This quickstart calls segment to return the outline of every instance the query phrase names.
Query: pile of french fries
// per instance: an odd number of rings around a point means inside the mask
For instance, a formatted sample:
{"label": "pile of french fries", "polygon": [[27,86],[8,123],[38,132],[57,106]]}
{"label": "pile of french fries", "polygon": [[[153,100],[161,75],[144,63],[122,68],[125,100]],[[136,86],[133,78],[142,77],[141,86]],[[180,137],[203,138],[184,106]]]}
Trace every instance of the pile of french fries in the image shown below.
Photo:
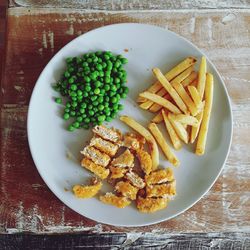
{"label": "pile of french fries", "polygon": [[209,123],[211,113],[213,97],[213,75],[207,72],[206,58],[202,57],[198,72],[195,72],[194,67],[197,61],[194,57],[188,57],[164,75],[158,68],[153,68],[153,73],[158,80],[145,91],[139,94],[138,100],[139,106],[143,109],[157,114],[148,125],[149,131],[143,127],[130,117],[121,117],[122,121],[146,138],[150,146],[152,159],[155,167],[159,162],[159,154],[156,142],[158,143],[167,159],[175,166],[179,166],[179,161],[171,149],[157,125],[159,123],[164,122],[166,130],[169,135],[173,148],[177,150],[181,149],[183,143],[195,143],[197,140],[195,151],[196,155],[203,155],[205,152],[205,148]]}

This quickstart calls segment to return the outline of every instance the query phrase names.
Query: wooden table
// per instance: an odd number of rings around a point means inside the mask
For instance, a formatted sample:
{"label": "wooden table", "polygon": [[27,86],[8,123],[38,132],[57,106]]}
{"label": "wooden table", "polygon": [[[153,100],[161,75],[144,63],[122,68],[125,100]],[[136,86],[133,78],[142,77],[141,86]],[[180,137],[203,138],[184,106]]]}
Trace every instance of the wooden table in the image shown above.
{"label": "wooden table", "polygon": [[[100,1],[59,1],[11,0],[5,9],[5,0],[0,2],[0,53],[3,69],[1,80],[1,138],[0,203],[0,249],[53,249],[57,247],[64,247],[70,249],[74,246],[80,248],[84,246],[99,248],[139,247],[173,249],[250,249],[250,62],[250,4],[248,0],[186,1]],[[173,31],[190,40],[205,52],[215,65],[221,74],[231,98],[234,120],[234,133],[230,154],[220,177],[210,191],[194,206],[186,212],[173,219],[156,225],[137,228],[120,228],[101,224],[83,217],[71,210],[55,197],[45,184],[37,172],[29,151],[26,128],[27,109],[32,91],[39,74],[54,54],[72,39],[92,29],[109,24],[133,22],[154,24]],[[6,20],[7,28],[4,33]]]}

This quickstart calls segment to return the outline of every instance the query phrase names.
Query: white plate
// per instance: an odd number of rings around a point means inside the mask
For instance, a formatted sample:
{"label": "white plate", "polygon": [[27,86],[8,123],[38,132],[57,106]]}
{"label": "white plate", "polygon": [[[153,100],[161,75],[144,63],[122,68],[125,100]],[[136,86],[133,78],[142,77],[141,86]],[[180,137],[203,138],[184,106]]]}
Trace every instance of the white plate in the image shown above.
{"label": "white plate", "polygon": [[[177,195],[174,201],[170,202],[168,208],[152,214],[139,213],[134,206],[120,209],[101,203],[97,198],[87,199],[76,199],[71,192],[66,192],[64,188],[71,190],[72,184],[83,183],[91,174],[79,166],[79,161],[81,157],[79,151],[84,147],[85,143],[91,136],[91,131],[79,130],[72,133],[66,130],[65,122],[61,117],[63,108],[54,102],[55,93],[51,87],[59,78],[65,67],[65,57],[80,55],[90,51],[103,50],[109,50],[115,53],[124,55],[130,62],[125,66],[128,73],[128,86],[130,90],[128,97],[124,102],[125,108],[120,114],[130,115],[146,126],[149,120],[153,115],[146,111],[139,109],[135,101],[139,93],[155,81],[150,70],[157,65],[164,73],[189,55],[199,58],[204,54],[190,42],[172,32],[154,26],[138,24],[117,24],[103,27],[87,33],[73,40],[58,52],[47,65],[41,74],[33,91],[28,114],[28,136],[31,153],[37,168],[43,179],[54,194],[69,207],[80,214],[96,221],[117,226],[140,226],[154,224],[174,217],[192,206],[209,190],[221,172],[229,151],[232,134],[232,117],[229,98],[224,84],[213,64],[208,59],[208,71],[214,75],[214,98],[212,114],[209,129],[205,155],[200,157],[194,155],[192,146],[185,147],[176,153],[181,163],[180,168],[174,168],[177,184]],[[108,125],[128,132],[128,127],[116,119]],[[161,166],[170,166],[169,162],[165,161],[161,154]],[[68,158],[66,154],[70,154],[74,160]],[[125,54],[124,49],[128,49],[130,51]]]}

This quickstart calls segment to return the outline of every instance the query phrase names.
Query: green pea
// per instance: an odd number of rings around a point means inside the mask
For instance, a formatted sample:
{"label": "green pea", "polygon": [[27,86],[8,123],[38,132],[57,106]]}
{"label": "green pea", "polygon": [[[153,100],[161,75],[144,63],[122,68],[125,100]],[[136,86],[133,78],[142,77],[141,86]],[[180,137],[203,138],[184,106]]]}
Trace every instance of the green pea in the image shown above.
{"label": "green pea", "polygon": [[94,101],[93,104],[94,106],[98,106],[99,102],[98,104],[98,101]]}
{"label": "green pea", "polygon": [[70,110],[70,116],[73,117],[76,115],[76,112],[72,110],[71,112]]}
{"label": "green pea", "polygon": [[109,107],[109,103],[107,102],[104,103],[105,108],[108,108]]}
{"label": "green pea", "polygon": [[117,103],[117,101],[118,101],[116,97],[112,97],[111,102],[113,103]]}
{"label": "green pea", "polygon": [[116,92],[112,91],[110,91],[109,94],[110,98],[111,97],[116,95]]}
{"label": "green pea", "polygon": [[107,91],[110,89],[110,85],[106,84],[104,86],[104,90]]}
{"label": "green pea", "polygon": [[105,79],[105,83],[110,83],[110,77],[106,76]]}
{"label": "green pea", "polygon": [[67,79],[68,78],[70,77],[70,73],[67,71],[65,71],[64,75]]}
{"label": "green pea", "polygon": [[123,105],[122,104],[118,104],[118,110],[123,110]]}
{"label": "green pea", "polygon": [[123,87],[123,93],[128,94],[129,91],[128,87]]}
{"label": "green pea", "polygon": [[99,76],[102,77],[104,76],[104,72],[103,71],[99,71]]}
{"label": "green pea", "polygon": [[94,84],[96,88],[97,88],[103,85],[102,84],[100,81],[96,81]]}
{"label": "green pea", "polygon": [[103,68],[101,64],[97,64],[96,68],[101,71]]}
{"label": "green pea", "polygon": [[103,89],[100,90],[100,95],[103,96],[105,95],[106,91]]}
{"label": "green pea", "polygon": [[82,116],[78,116],[77,119],[77,120],[80,124],[83,120]]}
{"label": "green pea", "polygon": [[84,108],[80,108],[80,113],[83,114],[85,113],[85,109]]}
{"label": "green pea", "polygon": [[91,90],[91,87],[89,86],[85,86],[84,90],[88,92],[92,91]]}
{"label": "green pea", "polygon": [[89,111],[91,109],[93,109],[93,105],[91,104],[89,104],[88,107]]}
{"label": "green pea", "polygon": [[86,108],[87,106],[87,104],[86,103],[82,103],[80,106],[82,107],[80,108]]}
{"label": "green pea", "polygon": [[106,117],[105,115],[100,115],[102,116],[98,116],[98,118],[97,118],[99,122],[101,122],[105,121]]}
{"label": "green pea", "polygon": [[91,101],[94,101],[99,97],[95,96],[91,96],[90,100],[91,98]]}
{"label": "green pea", "polygon": [[111,89],[110,87],[111,91],[117,92],[115,91],[117,91],[117,87],[115,85],[111,85]]}
{"label": "green pea", "polygon": [[59,104],[63,103],[62,102],[62,99],[58,97],[59,98],[55,98],[55,102]]}
{"label": "green pea", "polygon": [[100,104],[99,103],[98,108],[100,111],[104,110],[104,105]]}
{"label": "green pea", "polygon": [[85,82],[90,82],[92,80],[87,76],[84,77]]}
{"label": "green pea", "polygon": [[70,117],[69,113],[65,113],[63,117],[65,119],[63,120],[68,120]]}
{"label": "green pea", "polygon": [[73,123],[73,125],[75,128],[79,128],[80,125],[79,122],[78,123],[77,121]]}
{"label": "green pea", "polygon": [[94,93],[98,95],[99,93],[100,95],[100,89],[98,88],[97,87],[94,91]]}
{"label": "green pea", "polygon": [[90,58],[88,58],[87,61],[88,63],[92,63],[92,59]]}
{"label": "green pea", "polygon": [[78,103],[77,105],[77,102],[72,102],[72,107],[77,107]]}
{"label": "green pea", "polygon": [[83,92],[83,96],[86,97],[88,97],[88,93],[87,92]]}
{"label": "green pea", "polygon": [[84,120],[84,123],[88,124],[90,122],[90,118],[86,117]]}
{"label": "green pea", "polygon": [[69,108],[65,108],[64,111],[65,113],[69,113],[70,111],[70,109]]}
{"label": "green pea", "polygon": [[88,112],[90,116],[92,116],[96,113],[92,110],[89,110]]}
{"label": "green pea", "polygon": [[82,127],[87,130],[88,129],[91,127],[87,124],[84,124]]}
{"label": "green pea", "polygon": [[83,62],[82,66],[84,67],[88,67],[88,63],[86,62],[87,61]]}
{"label": "green pea", "polygon": [[112,119],[112,117],[108,116],[107,116],[105,120],[108,122],[110,122]]}
{"label": "green pea", "polygon": [[69,125],[68,130],[69,131],[71,132],[75,130],[75,127],[73,125]]}
{"label": "green pea", "polygon": [[128,59],[126,58],[122,58],[121,60],[122,64],[127,64],[128,63]]}
{"label": "green pea", "polygon": [[103,69],[104,67],[105,69],[107,65],[104,61],[102,64]]}

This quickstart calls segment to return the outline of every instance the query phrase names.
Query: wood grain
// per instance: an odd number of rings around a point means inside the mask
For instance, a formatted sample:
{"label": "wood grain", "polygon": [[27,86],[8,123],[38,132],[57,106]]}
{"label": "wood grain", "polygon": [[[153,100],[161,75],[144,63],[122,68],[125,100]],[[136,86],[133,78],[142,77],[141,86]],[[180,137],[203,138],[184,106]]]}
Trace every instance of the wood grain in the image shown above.
{"label": "wood grain", "polygon": [[[8,9],[8,25],[6,57],[3,81],[1,86],[3,95],[1,114],[1,155],[0,188],[1,201],[0,208],[0,232],[5,233],[30,232],[38,233],[81,232],[114,232],[139,233],[144,232],[159,233],[200,232],[223,231],[248,232],[250,228],[250,181],[250,136],[250,87],[249,61],[250,51],[250,35],[249,31],[250,17],[248,10],[222,11],[200,11],[196,10],[184,11],[159,11],[111,12],[85,11],[62,9],[56,9],[26,8],[19,7]],[[49,190],[39,175],[32,160],[28,146],[26,128],[27,108],[34,84],[43,68],[54,54],[67,43],[77,36],[95,28],[113,23],[123,22],[134,22],[155,24],[173,31],[192,41],[206,53],[222,75],[231,98],[234,118],[234,132],[232,148],[226,165],[219,179],[205,197],[193,207],[183,214],[174,219],[156,225],[139,228],[121,228],[100,224],[83,217],[77,214],[62,204]]]}
{"label": "wood grain", "polygon": [[204,1],[196,0],[170,0],[166,1],[158,0],[143,0],[145,1],[137,0],[116,0],[112,1],[92,0],[91,1],[85,0],[63,0],[65,1],[57,0],[52,0],[48,1],[40,0],[10,0],[10,6],[35,7],[52,8],[56,7],[63,8],[72,8],[79,9],[77,8],[96,10],[156,10],[179,9],[177,10],[186,9],[222,9],[229,8],[250,9],[250,4],[248,0],[202,0]]}

